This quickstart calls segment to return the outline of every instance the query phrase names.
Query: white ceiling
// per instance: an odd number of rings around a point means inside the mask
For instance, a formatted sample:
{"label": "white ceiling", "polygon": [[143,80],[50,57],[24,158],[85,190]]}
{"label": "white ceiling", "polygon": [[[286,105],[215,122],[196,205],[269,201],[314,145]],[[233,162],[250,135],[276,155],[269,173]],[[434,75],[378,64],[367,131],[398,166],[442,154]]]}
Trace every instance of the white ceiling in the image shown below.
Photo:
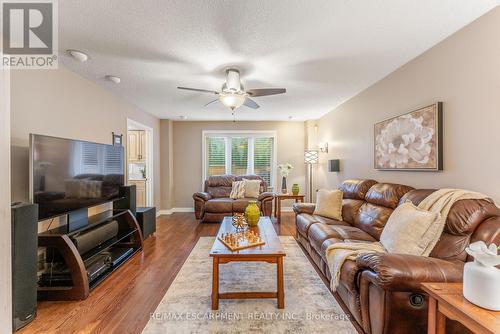
{"label": "white ceiling", "polygon": [[[96,82],[144,110],[162,118],[179,119],[183,114],[190,120],[221,120],[232,119],[231,112],[218,103],[205,108],[203,105],[213,99],[213,95],[176,90],[177,85],[215,90],[219,90],[224,80],[224,67],[237,65],[241,70],[245,88],[285,87],[289,91],[283,95],[254,98],[262,107],[254,110],[243,107],[237,110],[237,120],[288,120],[290,116],[295,120],[315,119],[326,113],[499,4],[500,0],[251,0],[84,0],[59,0],[59,45],[61,50],[78,49],[89,53],[91,58],[87,63],[79,63],[66,56],[61,56],[61,62],[72,70]],[[105,74],[119,75],[123,81],[118,86],[103,80]]]}

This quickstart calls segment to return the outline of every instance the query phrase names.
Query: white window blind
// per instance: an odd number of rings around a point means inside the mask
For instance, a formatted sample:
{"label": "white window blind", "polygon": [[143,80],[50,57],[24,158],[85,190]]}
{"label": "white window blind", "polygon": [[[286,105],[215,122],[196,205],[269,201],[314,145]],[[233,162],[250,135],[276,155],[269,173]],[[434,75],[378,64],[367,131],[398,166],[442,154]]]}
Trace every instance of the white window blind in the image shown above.
{"label": "white window blind", "polygon": [[231,174],[236,175],[243,175],[247,174],[248,160],[248,144],[249,138],[240,138],[234,137],[236,138],[231,138]]}
{"label": "white window blind", "polygon": [[207,145],[206,149],[208,162],[207,163],[208,170],[207,171],[207,176],[209,176],[225,174],[226,166],[226,157],[225,138],[221,137],[209,137],[206,141]]}
{"label": "white window blind", "polygon": [[274,140],[274,138],[270,137],[263,137],[259,138],[254,138],[254,174],[261,176],[270,186],[271,183],[272,163]]}

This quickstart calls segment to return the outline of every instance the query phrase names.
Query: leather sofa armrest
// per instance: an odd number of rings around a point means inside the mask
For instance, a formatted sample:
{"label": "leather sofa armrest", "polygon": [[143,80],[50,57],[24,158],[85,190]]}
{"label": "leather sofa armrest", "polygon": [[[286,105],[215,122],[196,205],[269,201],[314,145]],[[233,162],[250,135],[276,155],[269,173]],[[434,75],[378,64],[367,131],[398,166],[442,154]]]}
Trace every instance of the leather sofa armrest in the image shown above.
{"label": "leather sofa armrest", "polygon": [[211,199],[211,195],[205,192],[198,192],[193,194],[193,198],[194,200],[198,200],[207,201]]}
{"label": "leather sofa armrest", "polygon": [[211,195],[205,192],[198,192],[193,194],[195,215],[196,219],[202,219],[204,215],[204,211],[205,203],[209,200],[211,199]]}
{"label": "leather sofa armrest", "polygon": [[355,261],[361,270],[370,270],[373,274],[364,276],[377,286],[385,290],[400,291],[421,291],[421,283],[426,282],[462,282],[463,276],[463,269],[464,263],[460,261],[453,262],[436,258],[401,254],[379,253],[373,253],[360,256]]}
{"label": "leather sofa armrest", "polygon": [[306,213],[309,214],[313,214],[313,213],[315,209],[315,203],[294,203],[293,205],[293,209],[296,214]]}
{"label": "leather sofa armrest", "polygon": [[265,201],[274,199],[274,193],[270,192],[262,192],[258,197],[258,201]]}

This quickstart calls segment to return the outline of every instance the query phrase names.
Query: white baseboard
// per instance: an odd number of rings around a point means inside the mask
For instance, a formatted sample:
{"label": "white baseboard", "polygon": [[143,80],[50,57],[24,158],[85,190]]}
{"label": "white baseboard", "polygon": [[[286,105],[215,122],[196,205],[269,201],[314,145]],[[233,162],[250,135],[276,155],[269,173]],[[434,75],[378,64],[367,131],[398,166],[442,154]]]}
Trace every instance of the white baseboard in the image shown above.
{"label": "white baseboard", "polygon": [[185,213],[194,212],[194,208],[190,207],[180,207],[176,208],[160,210],[158,211],[157,216],[164,215],[169,215],[173,213]]}

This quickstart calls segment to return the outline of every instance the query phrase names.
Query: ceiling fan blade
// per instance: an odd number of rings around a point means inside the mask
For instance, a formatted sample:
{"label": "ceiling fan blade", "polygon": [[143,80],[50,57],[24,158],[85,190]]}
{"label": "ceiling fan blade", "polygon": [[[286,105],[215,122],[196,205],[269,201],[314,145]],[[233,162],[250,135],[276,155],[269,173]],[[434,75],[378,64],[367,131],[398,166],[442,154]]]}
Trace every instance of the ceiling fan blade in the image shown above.
{"label": "ceiling fan blade", "polygon": [[253,97],[264,96],[280,94],[286,93],[286,89],[284,88],[266,88],[262,89],[252,89],[247,91],[248,94]]}
{"label": "ceiling fan blade", "polygon": [[253,100],[247,97],[244,102],[243,105],[244,105],[250,108],[254,109],[258,109],[260,106]]}
{"label": "ceiling fan blade", "polygon": [[213,100],[205,104],[204,107],[206,107],[211,104],[217,102],[219,102],[219,99],[214,99],[216,100]]}
{"label": "ceiling fan blade", "polygon": [[184,87],[177,87],[178,89],[185,90],[200,92],[205,93],[209,93],[218,95],[219,93],[217,91],[201,89],[192,88]]}

